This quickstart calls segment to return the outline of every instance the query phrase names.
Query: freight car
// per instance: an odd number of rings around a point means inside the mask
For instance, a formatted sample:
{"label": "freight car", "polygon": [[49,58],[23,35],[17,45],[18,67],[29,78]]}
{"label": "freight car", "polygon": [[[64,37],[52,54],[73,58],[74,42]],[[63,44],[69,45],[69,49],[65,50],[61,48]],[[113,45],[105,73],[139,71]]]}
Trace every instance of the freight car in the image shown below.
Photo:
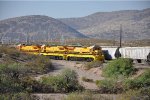
{"label": "freight car", "polygon": [[116,59],[116,56],[115,56],[118,52],[120,55],[120,57],[125,58],[130,58],[137,62],[141,63],[142,62],[144,63],[146,60],[149,64],[150,58],[150,47],[124,47],[120,48],[116,47],[102,47],[103,52],[105,57],[105,59],[109,60],[114,59]]}
{"label": "freight car", "polygon": [[145,61],[148,61],[147,56],[149,55],[150,51],[150,47],[122,47],[124,48],[120,48],[120,50],[119,50],[121,54],[122,57],[125,58],[131,58],[138,63],[145,63]]}

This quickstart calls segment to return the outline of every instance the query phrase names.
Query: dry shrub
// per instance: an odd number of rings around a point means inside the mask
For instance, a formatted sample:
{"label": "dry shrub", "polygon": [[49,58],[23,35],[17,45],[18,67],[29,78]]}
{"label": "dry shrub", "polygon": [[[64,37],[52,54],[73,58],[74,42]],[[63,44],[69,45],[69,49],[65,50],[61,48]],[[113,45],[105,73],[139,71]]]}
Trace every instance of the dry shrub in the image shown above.
{"label": "dry shrub", "polygon": [[92,68],[101,67],[102,67],[103,62],[101,61],[93,61],[92,62],[88,62],[83,66],[88,70]]}

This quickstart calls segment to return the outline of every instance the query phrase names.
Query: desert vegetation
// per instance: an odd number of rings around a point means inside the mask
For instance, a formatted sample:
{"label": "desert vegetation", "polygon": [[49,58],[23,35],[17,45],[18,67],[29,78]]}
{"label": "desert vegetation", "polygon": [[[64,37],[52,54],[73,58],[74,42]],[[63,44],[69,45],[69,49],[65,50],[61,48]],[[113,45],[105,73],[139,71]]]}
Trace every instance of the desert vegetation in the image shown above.
{"label": "desert vegetation", "polygon": [[[81,70],[88,71],[89,71],[98,67],[102,72],[102,76],[105,78],[100,80],[95,80],[91,78],[83,76],[81,78],[82,81],[89,84],[96,84],[98,88],[98,90],[94,91],[88,91],[82,86],[81,85],[78,79],[78,75],[75,70],[68,69],[64,69],[63,71],[56,75],[50,75],[42,76],[38,81],[34,76],[38,75],[42,75],[52,71],[55,69],[51,62],[49,58],[44,56],[34,55],[23,53],[18,51],[13,48],[9,47],[0,47],[0,99],[5,100],[38,100],[40,99],[36,96],[31,95],[31,94],[36,93],[67,93],[67,97],[63,98],[66,100],[87,100],[85,99],[92,100],[96,100],[100,98],[103,100],[111,100],[115,97],[111,96],[115,94],[115,96],[116,100],[129,100],[133,98],[133,99],[138,100],[136,99],[148,100],[150,97],[150,70],[148,69],[144,70],[143,73],[135,77],[133,77],[138,71],[133,65],[133,63],[131,59],[123,58],[121,58],[114,60],[108,62],[103,65],[101,62],[94,62],[84,63],[84,65],[88,68],[86,69],[81,68],[83,69]],[[74,62],[78,65],[82,63]],[[86,70],[89,69],[91,70]]]}
{"label": "desert vegetation", "polygon": [[1,54],[0,60],[1,64],[0,62],[0,99],[5,100],[27,100],[33,98],[28,94],[34,92],[39,92],[43,90],[44,86],[37,81],[33,78],[30,76],[38,74],[43,74],[53,69],[53,67],[49,59],[49,58],[41,56],[30,55],[28,54],[22,53],[13,48],[7,47],[0,47],[0,56]]}
{"label": "desert vegetation", "polygon": [[38,100],[35,97],[30,95],[32,93],[66,93],[74,91],[82,91],[83,89],[83,87],[79,85],[77,78],[77,75],[75,71],[69,69],[65,69],[60,75],[54,76],[42,77],[42,79],[41,80],[37,80],[33,77],[36,75],[45,74],[50,71],[52,71],[54,67],[53,67],[49,58],[44,56],[33,55],[19,52],[13,48],[7,47],[0,47],[0,72],[0,99],[5,100],[34,100],[32,99]]}
{"label": "desert vegetation", "polygon": [[[125,97],[120,100],[126,100],[126,95],[128,98],[128,100],[130,100],[132,98],[139,98],[144,100],[148,100],[148,98],[150,98],[149,94],[150,88],[150,81],[149,77],[150,71],[149,69],[145,70],[140,76],[133,78],[132,79],[132,75],[134,75],[137,70],[133,67],[132,60],[130,59],[119,58],[119,59],[114,60],[109,63],[104,69],[103,67],[103,76],[106,78],[103,80],[97,80],[96,83],[99,88],[100,91],[98,92],[103,93],[116,94],[120,93]],[[119,96],[118,98],[122,97],[123,96]],[[130,92],[133,91],[132,93]]]}
{"label": "desert vegetation", "polygon": [[80,93],[74,92],[76,93],[70,93],[66,99],[64,100],[113,100],[112,96],[105,96],[100,94],[96,94],[92,92],[88,91],[85,91]]}
{"label": "desert vegetation", "polygon": [[88,70],[92,68],[101,67],[103,67],[103,62],[101,61],[92,61],[94,62],[89,62],[84,65],[84,67],[87,71]]}
{"label": "desert vegetation", "polygon": [[116,77],[117,78],[121,76],[125,77],[129,77],[128,76],[133,74],[135,70],[135,68],[133,66],[132,60],[127,58],[121,58],[114,60],[108,63],[108,65],[104,68],[103,69],[103,75],[106,77]]}
{"label": "desert vegetation", "polygon": [[64,69],[60,75],[54,76],[42,77],[41,82],[42,83],[48,85],[54,89],[54,92],[65,92],[63,93],[67,92],[65,93],[72,92],[77,90],[79,91],[83,90],[83,87],[79,85],[77,78],[77,75],[75,71],[68,69]]}

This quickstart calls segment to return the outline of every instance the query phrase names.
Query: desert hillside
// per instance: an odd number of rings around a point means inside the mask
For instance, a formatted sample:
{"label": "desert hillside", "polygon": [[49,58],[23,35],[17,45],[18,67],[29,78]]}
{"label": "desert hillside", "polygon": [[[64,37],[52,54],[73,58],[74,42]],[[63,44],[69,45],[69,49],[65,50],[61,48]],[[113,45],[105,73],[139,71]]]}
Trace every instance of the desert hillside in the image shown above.
{"label": "desert hillside", "polygon": [[61,38],[61,37],[63,33],[64,38],[83,38],[87,37],[85,36],[79,32],[67,25],[58,20],[47,16],[37,15],[32,15],[28,16],[25,16],[13,18],[8,19],[0,21],[0,37],[7,37],[12,39],[10,40],[14,40],[19,39],[19,41],[25,41],[27,37],[28,36],[32,41],[36,40],[40,40],[44,41],[48,39],[57,39],[57,40]]}
{"label": "desert hillside", "polygon": [[108,12],[98,12],[84,17],[76,18],[67,18],[59,19],[59,20],[68,25],[74,28],[80,32],[88,36],[101,39],[107,39],[116,40],[120,37],[119,36],[120,25],[122,25],[123,35],[123,39],[125,40],[144,39],[149,39],[150,37],[150,7],[149,9],[139,10],[127,10]]}

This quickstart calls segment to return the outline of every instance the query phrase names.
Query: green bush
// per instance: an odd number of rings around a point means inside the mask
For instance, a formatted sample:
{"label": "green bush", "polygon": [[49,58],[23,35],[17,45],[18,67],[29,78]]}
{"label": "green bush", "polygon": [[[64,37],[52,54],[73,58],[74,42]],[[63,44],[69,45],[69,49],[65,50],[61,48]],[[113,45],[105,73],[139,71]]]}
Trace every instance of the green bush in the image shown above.
{"label": "green bush", "polygon": [[18,80],[15,80],[9,77],[3,76],[1,77],[4,77],[0,79],[0,93],[9,93],[18,92],[22,92],[24,89],[21,84],[20,84]]}
{"label": "green bush", "polygon": [[48,71],[53,69],[52,63],[51,62],[49,58],[44,56],[37,56],[35,59],[25,64],[26,67],[30,68],[30,72],[33,73],[44,73],[48,72]]}
{"label": "green bush", "polygon": [[86,92],[82,92],[72,93],[67,96],[65,100],[113,100],[113,98],[109,96],[104,96],[100,94],[96,94],[91,92],[85,91]]}
{"label": "green bush", "polygon": [[83,88],[78,84],[77,75],[75,72],[75,71],[69,69],[65,69],[60,75],[55,76],[43,77],[41,81],[43,84],[51,85],[50,86],[55,89],[53,90],[56,92],[68,92],[73,91],[80,90]]}
{"label": "green bush", "polygon": [[102,63],[104,62],[100,61],[91,61],[93,62],[88,62],[87,65],[86,63],[84,67],[88,70],[92,68],[94,68],[102,66]]}
{"label": "green bush", "polygon": [[50,93],[54,92],[53,88],[51,88],[51,86],[46,84],[42,84],[42,83],[38,81],[33,78],[29,77],[24,77],[21,81],[22,86],[24,87],[24,91],[25,91],[29,93]]}
{"label": "green bush", "polygon": [[25,62],[29,61],[32,61],[40,56],[29,54],[25,53],[21,53],[21,54],[20,60],[23,61],[27,61]]}
{"label": "green bush", "polygon": [[103,70],[103,75],[107,77],[114,77],[119,78],[117,77],[123,76],[127,77],[132,74],[133,74],[133,73],[135,70],[133,66],[132,60],[130,59],[124,58],[120,58],[118,59],[111,61],[113,62],[108,63],[108,64]]}
{"label": "green bush", "polygon": [[97,80],[96,83],[97,87],[98,86],[101,93],[119,93],[123,92],[123,89],[121,84],[123,83],[117,81],[117,80],[110,79],[106,79],[104,80]]}
{"label": "green bush", "polygon": [[146,88],[141,88],[139,91],[141,92],[138,94],[144,97],[146,97],[150,99],[150,87],[144,87]]}
{"label": "green bush", "polygon": [[129,90],[117,97],[117,100],[149,100],[150,98],[150,88],[140,88],[142,89],[134,90],[131,89]]}
{"label": "green bush", "polygon": [[134,90],[138,90],[144,88],[150,88],[150,76],[149,78],[150,74],[150,70],[146,70],[143,74],[136,78],[132,79],[123,78],[122,80],[114,79],[115,78],[111,79],[97,80],[96,83],[97,87],[98,86],[101,93],[119,93],[130,90],[130,89]]}
{"label": "green bush", "polygon": [[10,93],[0,94],[0,100],[36,100],[32,97],[27,93],[24,93],[22,92],[20,93]]}
{"label": "green bush", "polygon": [[14,48],[12,48],[4,46],[5,47],[0,47],[0,51],[1,57],[3,57],[2,63],[5,64],[3,63],[7,64],[14,63],[19,63],[24,66],[25,66],[26,69],[28,69],[28,73],[33,73],[31,74],[35,73],[33,74],[38,73],[45,73],[52,69],[53,69],[51,62],[49,58],[45,56],[41,56],[35,55],[24,53],[18,51]]}
{"label": "green bush", "polygon": [[25,75],[25,71],[26,72],[20,64],[14,63],[12,64],[7,65],[9,64],[0,64],[0,93],[11,92],[20,92],[24,90],[22,89],[24,89],[20,83],[20,80],[23,75]]}
{"label": "green bush", "polygon": [[14,48],[11,48],[6,46],[2,46],[1,48],[0,46],[0,54],[7,54],[11,57],[19,57],[21,53]]}
{"label": "green bush", "polygon": [[1,74],[9,76],[12,78],[19,79],[17,78],[21,77],[26,74],[27,70],[24,66],[23,64],[17,63],[9,63],[11,64],[6,63],[4,64],[0,64],[0,70]]}
{"label": "green bush", "polygon": [[150,70],[146,70],[142,75],[134,79],[129,79],[125,81],[124,85],[126,89],[138,89],[144,87],[150,87]]}
{"label": "green bush", "polygon": [[8,93],[21,92],[25,91],[29,93],[34,92],[39,92],[37,93],[42,92],[44,93],[53,92],[53,90],[50,86],[43,84],[42,84],[34,79],[34,78],[29,77],[28,73],[26,73],[26,70],[25,70],[20,66],[18,64],[14,63],[15,64],[7,65],[0,65],[0,93]]}
{"label": "green bush", "polygon": [[[10,64],[0,64],[0,93],[13,92],[19,92],[23,91],[32,92],[38,92],[42,91],[45,92],[49,92],[53,91],[50,87],[44,86],[46,85],[41,84],[33,79],[32,79],[29,77],[28,76],[30,75],[29,72],[31,68],[28,67],[23,65],[24,64],[18,63],[14,63]],[[47,90],[48,89],[50,90]]]}
{"label": "green bush", "polygon": [[51,63],[48,57],[42,56],[34,55],[23,53],[21,53],[13,48],[5,47],[4,48],[0,47],[0,54],[2,54],[2,58],[0,66],[0,93],[13,93],[24,92],[24,91],[29,93],[32,92],[45,92],[43,93],[53,92],[53,90],[50,86],[43,84],[42,84],[34,79],[33,79],[28,76],[33,75],[39,73],[45,73],[52,69],[53,68]]}

